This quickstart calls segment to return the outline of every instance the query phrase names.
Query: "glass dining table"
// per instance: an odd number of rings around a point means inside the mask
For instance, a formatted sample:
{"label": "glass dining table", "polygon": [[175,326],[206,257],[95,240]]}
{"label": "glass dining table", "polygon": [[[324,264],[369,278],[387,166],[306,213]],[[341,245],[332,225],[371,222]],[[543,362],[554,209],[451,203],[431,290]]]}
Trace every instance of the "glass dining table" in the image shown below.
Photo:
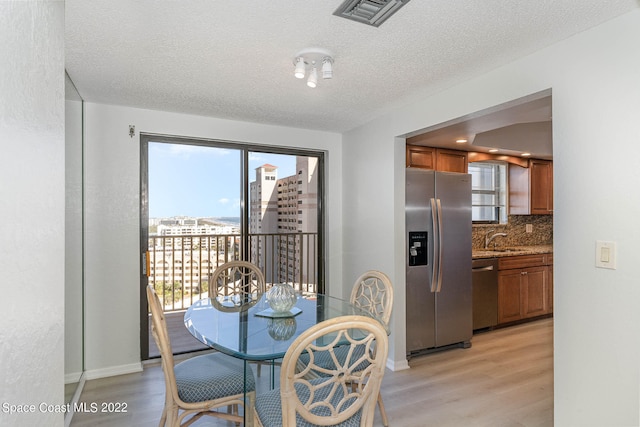
{"label": "glass dining table", "polygon": [[345,300],[320,294],[306,296],[299,296],[290,316],[273,318],[264,294],[258,297],[255,304],[249,304],[245,307],[228,308],[214,302],[208,297],[195,302],[186,312],[184,318],[185,326],[194,337],[204,344],[221,352],[240,359],[251,361],[264,361],[282,358],[293,341],[303,332],[319,322],[344,315],[361,315],[376,318],[373,314],[356,306]]}
{"label": "glass dining table", "polygon": [[[296,303],[290,314],[284,317],[274,317],[264,294],[257,297],[252,303],[237,307],[226,307],[214,299],[205,298],[196,302],[185,312],[184,323],[189,332],[202,343],[225,354],[245,361],[245,374],[248,368],[247,362],[273,361],[283,358],[288,348],[297,337],[311,327],[325,320],[346,315],[360,315],[377,318],[368,311],[355,306],[348,301],[326,295],[316,294],[305,296],[298,296]],[[271,369],[271,388],[275,383],[274,369]],[[377,319],[383,324],[389,333],[388,327],[381,319]]]}

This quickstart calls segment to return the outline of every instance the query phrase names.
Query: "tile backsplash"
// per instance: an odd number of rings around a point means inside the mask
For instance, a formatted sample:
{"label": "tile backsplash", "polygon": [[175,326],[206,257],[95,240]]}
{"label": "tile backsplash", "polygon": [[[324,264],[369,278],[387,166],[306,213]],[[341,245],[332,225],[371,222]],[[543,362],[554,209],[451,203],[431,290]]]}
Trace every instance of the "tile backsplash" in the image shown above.
{"label": "tile backsplash", "polygon": [[[552,244],[553,240],[553,215],[509,215],[507,224],[485,224],[472,226],[472,247],[475,249],[480,249],[484,247],[485,239],[485,235],[492,229],[491,236],[495,233],[507,233],[506,237],[496,237],[490,244],[490,246],[504,247],[517,246],[546,245]],[[532,224],[532,233],[526,233],[526,224]]]}

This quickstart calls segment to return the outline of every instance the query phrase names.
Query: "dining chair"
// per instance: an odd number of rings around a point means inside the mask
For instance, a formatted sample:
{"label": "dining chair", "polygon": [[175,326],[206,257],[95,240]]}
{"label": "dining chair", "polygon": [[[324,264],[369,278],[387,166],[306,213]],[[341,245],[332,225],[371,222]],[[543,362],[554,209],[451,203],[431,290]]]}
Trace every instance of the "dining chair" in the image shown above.
{"label": "dining chair", "polygon": [[[304,332],[291,344],[284,357],[280,373],[280,388],[263,393],[256,398],[253,418],[257,426],[265,427],[300,426],[373,426],[376,400],[384,373],[388,350],[388,339],[386,331],[379,321],[366,316],[350,315],[333,318],[319,323]],[[315,358],[317,354],[329,354],[334,363],[318,365]],[[335,353],[336,348],[348,349],[344,358],[337,357]],[[300,364],[300,355],[309,355],[306,361]],[[310,371],[316,371],[323,374],[307,377]],[[362,347],[365,351],[354,351]],[[366,369],[358,369],[365,364]],[[373,345],[378,349],[373,351]]]}
{"label": "dining chair", "polygon": [[[393,287],[390,278],[382,272],[375,270],[370,270],[365,272],[357,278],[351,293],[350,302],[354,305],[375,315],[386,324],[388,325],[392,311],[393,301]],[[379,392],[377,401],[384,427],[388,427],[388,420],[381,394]]]}
{"label": "dining chair", "polygon": [[[261,295],[266,292],[266,281],[262,272],[256,265],[246,261],[236,261],[228,261],[215,269],[209,281],[209,291],[212,303],[218,310],[225,311],[236,311],[245,310],[254,305],[259,301]],[[263,364],[273,366],[276,362],[260,361],[256,361],[257,369],[257,375],[261,376],[261,368]]]}
{"label": "dining chair", "polygon": [[[161,353],[161,362],[165,380],[165,403],[159,426],[187,426],[203,416],[208,415],[240,423],[244,421],[238,410],[238,405],[244,406],[247,426],[253,425],[253,406],[255,399],[255,380],[250,370],[245,373],[244,365],[231,357],[220,353],[214,353],[193,357],[175,365],[164,314],[159,298],[152,285],[147,286],[147,298],[151,310],[152,324],[152,334]],[[227,413],[219,410],[227,406]],[[247,400],[245,404],[245,386]]]}
{"label": "dining chair", "polygon": [[[355,306],[372,314],[387,325],[390,319],[393,302],[393,287],[391,281],[387,275],[377,270],[369,270],[360,275],[355,282],[351,292],[350,303]],[[333,364],[332,355],[327,353],[318,353],[316,356],[316,363],[321,366],[329,365]],[[381,394],[379,393],[377,397],[377,402],[380,412],[383,426],[388,427],[388,419]],[[350,348],[336,348],[333,354],[341,360],[345,358]],[[308,379],[316,376],[323,376],[323,372],[311,370],[307,374]],[[300,359],[299,364],[303,365],[309,357],[303,354]],[[353,350],[356,352],[364,352],[363,347],[358,347]],[[357,368],[362,369],[366,368],[366,362]],[[375,345],[372,350],[375,351]]]}
{"label": "dining chair", "polygon": [[351,292],[350,303],[375,315],[387,325],[390,319],[393,302],[393,287],[390,278],[385,274],[376,270],[370,270],[365,272],[357,278]]}
{"label": "dining chair", "polygon": [[218,308],[227,311],[240,310],[256,303],[260,297],[266,290],[266,282],[262,271],[255,265],[246,261],[230,261],[220,265],[215,269],[209,281],[209,291],[212,303],[216,303]]}

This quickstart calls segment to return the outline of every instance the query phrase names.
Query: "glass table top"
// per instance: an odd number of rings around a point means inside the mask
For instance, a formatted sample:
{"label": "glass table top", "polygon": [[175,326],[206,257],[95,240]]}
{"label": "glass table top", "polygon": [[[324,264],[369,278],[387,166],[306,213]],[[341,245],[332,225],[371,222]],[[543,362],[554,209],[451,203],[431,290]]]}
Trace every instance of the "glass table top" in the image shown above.
{"label": "glass table top", "polygon": [[349,301],[323,295],[299,296],[295,306],[290,312],[295,315],[288,317],[271,317],[270,308],[263,294],[255,304],[240,310],[227,310],[211,302],[210,297],[200,300],[193,304],[185,313],[184,322],[189,332],[201,342],[219,351],[237,358],[256,361],[282,358],[293,341],[303,332],[319,322],[344,315],[362,315],[376,318],[371,313],[353,306]]}

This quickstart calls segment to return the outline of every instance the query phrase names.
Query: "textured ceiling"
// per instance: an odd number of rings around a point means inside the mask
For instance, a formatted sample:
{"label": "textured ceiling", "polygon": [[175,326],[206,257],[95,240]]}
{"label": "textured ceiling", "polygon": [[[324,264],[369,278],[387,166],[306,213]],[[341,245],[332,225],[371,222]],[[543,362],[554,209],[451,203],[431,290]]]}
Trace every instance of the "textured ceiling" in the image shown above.
{"label": "textured ceiling", "polygon": [[[378,29],[332,15],[341,0],[269,1],[246,0],[236,1],[208,0],[180,1],[134,0],[66,0],[66,68],[82,97],[87,101],[303,128],[342,132],[352,129],[417,96],[426,96],[540,49],[638,7],[638,0],[412,0]],[[320,80],[317,89],[308,88],[304,81],[293,78],[293,56],[301,49],[316,46],[332,51],[335,59],[333,80]]]}

